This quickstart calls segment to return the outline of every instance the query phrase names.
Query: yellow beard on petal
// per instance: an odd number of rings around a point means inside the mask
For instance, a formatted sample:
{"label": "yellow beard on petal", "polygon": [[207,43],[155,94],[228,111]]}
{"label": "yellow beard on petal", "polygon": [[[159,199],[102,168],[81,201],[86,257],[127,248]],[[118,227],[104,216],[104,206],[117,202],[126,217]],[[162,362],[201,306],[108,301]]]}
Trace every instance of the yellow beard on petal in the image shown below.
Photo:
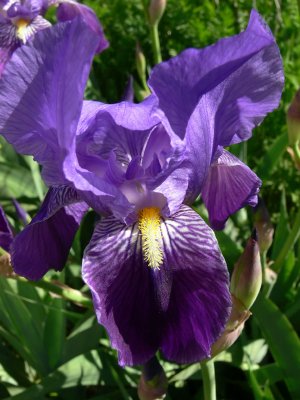
{"label": "yellow beard on petal", "polygon": [[148,207],[143,209],[139,213],[139,229],[142,235],[142,248],[144,259],[147,263],[149,267],[154,268],[159,268],[163,262],[162,239],[160,224],[161,223],[160,212],[159,208],[153,207]]}
{"label": "yellow beard on petal", "polygon": [[27,33],[26,31],[30,22],[30,21],[23,19],[18,19],[15,23],[17,29],[16,33],[18,38],[24,43],[26,42],[27,38]]}

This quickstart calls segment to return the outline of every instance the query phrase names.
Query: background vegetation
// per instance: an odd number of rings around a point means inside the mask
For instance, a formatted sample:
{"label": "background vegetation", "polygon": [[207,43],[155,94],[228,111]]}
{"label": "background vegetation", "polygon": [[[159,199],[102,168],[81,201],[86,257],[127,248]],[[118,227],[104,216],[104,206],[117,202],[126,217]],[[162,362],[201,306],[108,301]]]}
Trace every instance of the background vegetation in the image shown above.
{"label": "background vegetation", "polygon": [[[286,123],[286,110],[300,83],[300,19],[296,0],[170,0],[160,24],[160,34],[163,59],[167,59],[188,47],[203,47],[223,37],[237,33],[246,27],[251,8],[256,7],[270,26],[277,40],[283,58],[286,82],[281,104],[254,132],[253,137],[246,145],[236,145],[231,150],[247,163],[264,180],[261,194],[266,204],[275,228],[275,238],[267,256],[267,264],[276,271],[274,284],[267,299],[260,297],[253,308],[253,314],[237,343],[219,356],[215,364],[219,399],[300,400],[300,344],[298,334],[300,330],[300,293],[299,289],[300,267],[300,230],[294,225],[300,204],[300,175],[286,150],[288,143]],[[140,373],[138,368],[120,368],[117,364],[116,354],[110,347],[105,331],[96,322],[87,288],[83,285],[80,275],[82,253],[90,237],[96,218],[94,213],[90,211],[77,235],[65,271],[60,274],[50,273],[41,283],[30,283],[20,279],[0,278],[0,399],[28,400],[39,399],[89,399],[98,400],[137,399],[136,388]],[[84,2],[97,12],[110,43],[110,48],[95,59],[85,97],[114,103],[121,98],[130,75],[140,84],[135,65],[135,53],[136,41],[140,43],[147,60],[147,67],[150,72],[153,61],[150,39],[141,0],[91,0]],[[18,155],[0,138],[0,203],[7,213],[16,233],[22,228],[10,199],[16,198],[31,216],[37,211],[46,190],[40,178],[39,169],[30,158]],[[203,399],[200,365],[178,366],[161,360],[170,382],[168,399]],[[251,210],[242,210],[230,220],[224,232],[217,235],[230,271],[240,255],[253,226],[253,214]],[[195,206],[198,211],[206,216],[199,201]]]}

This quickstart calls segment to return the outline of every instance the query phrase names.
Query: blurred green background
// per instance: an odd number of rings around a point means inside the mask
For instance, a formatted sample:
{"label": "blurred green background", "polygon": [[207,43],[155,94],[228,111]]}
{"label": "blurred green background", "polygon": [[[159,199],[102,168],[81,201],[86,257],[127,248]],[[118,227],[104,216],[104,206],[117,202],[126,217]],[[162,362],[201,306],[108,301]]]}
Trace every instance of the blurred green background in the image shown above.
{"label": "blurred green background", "polygon": [[[299,86],[300,78],[300,19],[297,0],[225,0],[168,0],[167,8],[159,26],[163,59],[166,60],[188,47],[203,47],[213,43],[222,37],[238,33],[246,27],[251,8],[255,7],[269,24],[277,40],[283,58],[285,73],[285,87],[280,107],[265,119],[261,126],[255,129],[252,138],[245,144],[234,146],[230,149],[249,165],[263,180],[261,192],[275,228],[275,238],[265,260],[270,268],[275,264],[276,280],[268,299],[259,298],[243,333],[236,344],[217,358],[216,365],[218,399],[234,400],[239,399],[279,400],[300,399],[300,346],[298,334],[300,329],[300,296],[299,289],[300,267],[300,229],[293,225],[300,205],[300,175],[286,150],[288,143],[286,121],[286,110]],[[105,331],[96,322],[87,288],[81,283],[80,272],[82,253],[90,237],[97,217],[90,211],[77,235],[65,271],[60,274],[50,273],[42,283],[30,283],[20,279],[0,278],[0,399],[30,400],[35,399],[137,399],[136,387],[140,374],[139,368],[119,368],[115,352],[110,347]],[[111,46],[95,59],[86,91],[86,98],[116,103],[121,98],[130,75],[134,77],[136,84],[141,86],[135,64],[135,48],[138,41],[146,57],[148,73],[154,64],[149,33],[141,0],[103,0],[84,2],[97,12]],[[35,213],[45,192],[38,168],[30,158],[17,155],[9,145],[0,138],[0,203],[7,213],[16,232],[22,229],[10,199],[15,197],[31,215]],[[170,382],[168,399],[203,399],[200,365],[179,366],[161,360]],[[217,236],[230,270],[238,258],[253,227],[253,210],[240,210],[228,223],[226,229]],[[205,211],[199,201],[194,207],[205,217]]]}

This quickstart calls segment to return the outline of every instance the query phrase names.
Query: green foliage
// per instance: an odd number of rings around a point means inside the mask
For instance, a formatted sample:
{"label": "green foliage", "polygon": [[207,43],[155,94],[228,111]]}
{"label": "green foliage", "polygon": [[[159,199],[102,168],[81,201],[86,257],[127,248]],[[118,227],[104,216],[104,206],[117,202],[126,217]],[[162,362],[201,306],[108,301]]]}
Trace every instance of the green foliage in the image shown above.
{"label": "green foliage", "polygon": [[[275,238],[266,258],[267,274],[272,268],[276,273],[274,279],[255,303],[253,314],[240,338],[231,348],[217,356],[215,364],[219,399],[300,400],[300,345],[298,336],[300,329],[300,213],[300,176],[286,150],[287,144],[285,113],[289,103],[300,84],[300,20],[296,0],[281,1],[277,0],[169,0],[166,11],[159,26],[163,59],[167,59],[188,47],[204,47],[223,37],[237,33],[246,26],[251,7],[256,7],[269,24],[277,39],[283,59],[285,71],[285,87],[280,107],[254,131],[253,138],[245,144],[232,146],[231,151],[243,157],[263,180],[262,194],[275,226]],[[30,400],[37,399],[87,399],[102,400],[137,399],[136,389],[140,374],[139,368],[120,368],[104,329],[97,324],[87,289],[80,278],[80,265],[84,249],[91,236],[97,217],[94,212],[89,212],[76,237],[65,271],[64,286],[56,274],[48,274],[47,279],[37,283],[29,283],[17,277],[0,279],[0,399]],[[121,98],[129,76],[133,75],[137,87],[141,86],[135,66],[135,52],[136,42],[140,43],[146,58],[148,75],[153,67],[153,56],[149,33],[141,0],[88,0],[84,2],[93,8],[101,20],[111,47],[95,59],[86,91],[86,98],[112,103]],[[10,200],[16,197],[30,214],[34,215],[45,192],[38,167],[30,158],[17,155],[9,144],[0,138],[0,203],[5,209],[16,232],[21,228]],[[161,360],[169,381],[168,399],[203,399],[200,364],[180,366]],[[253,227],[251,210],[243,210],[230,219],[224,231],[216,234],[231,273]],[[205,218],[205,210],[198,201],[194,208]]]}

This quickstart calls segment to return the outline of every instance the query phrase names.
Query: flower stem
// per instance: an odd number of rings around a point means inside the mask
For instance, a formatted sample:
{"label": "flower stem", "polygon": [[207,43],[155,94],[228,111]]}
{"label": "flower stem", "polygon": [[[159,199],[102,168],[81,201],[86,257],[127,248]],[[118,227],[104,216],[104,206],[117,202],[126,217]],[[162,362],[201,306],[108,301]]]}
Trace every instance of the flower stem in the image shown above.
{"label": "flower stem", "polygon": [[201,367],[203,384],[204,390],[204,400],[217,400],[216,393],[215,371],[214,365],[214,361],[212,360],[209,360],[201,362]]}
{"label": "flower stem", "polygon": [[44,197],[44,189],[45,187],[41,177],[39,164],[33,160],[33,158],[29,156],[25,156],[24,158],[31,171],[31,173],[36,192],[38,196],[40,201],[43,201]]}
{"label": "flower stem", "polygon": [[300,165],[300,141],[298,141],[294,144],[293,149],[294,152],[297,165]]}
{"label": "flower stem", "polygon": [[295,221],[291,231],[288,236],[277,258],[272,266],[272,269],[277,272],[280,270],[289,252],[292,248],[300,236],[300,208],[294,220]]}
{"label": "flower stem", "polygon": [[266,269],[267,265],[266,256],[266,251],[265,251],[261,253],[261,258],[262,274],[262,283],[265,284],[266,282]]}
{"label": "flower stem", "polygon": [[158,23],[157,23],[153,25],[150,25],[150,30],[152,45],[153,52],[154,58],[154,63],[157,64],[161,62],[162,61],[160,43],[158,29]]}

